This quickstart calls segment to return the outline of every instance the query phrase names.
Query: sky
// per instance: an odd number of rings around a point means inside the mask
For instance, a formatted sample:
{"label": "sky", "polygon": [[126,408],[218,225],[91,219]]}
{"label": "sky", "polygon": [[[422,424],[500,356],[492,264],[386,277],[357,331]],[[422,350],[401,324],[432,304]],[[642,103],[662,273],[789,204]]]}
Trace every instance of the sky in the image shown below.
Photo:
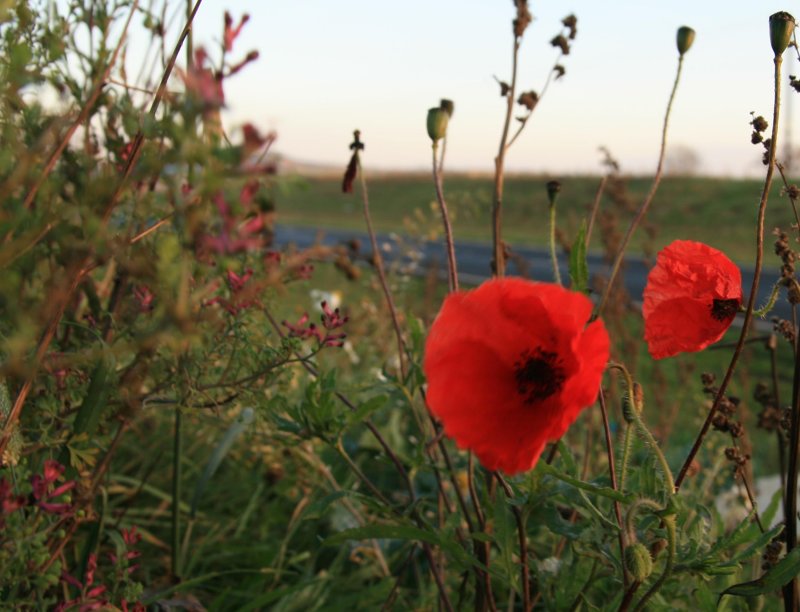
{"label": "sky", "polygon": [[[448,131],[447,167],[452,170],[492,172],[506,108],[494,77],[508,81],[511,76],[513,3],[509,0],[337,0],[203,0],[195,27],[194,42],[215,50],[220,41],[223,13],[227,8],[236,19],[245,12],[252,16],[235,45],[234,59],[255,48],[261,58],[227,81],[224,125],[235,142],[245,121],[278,133],[277,151],[292,159],[345,167],[353,129],[360,128],[366,149],[363,161],[366,169],[427,170],[430,162],[430,143],[425,127],[427,109],[447,97],[456,103]],[[653,173],[656,163],[664,113],[677,66],[676,30],[686,24],[697,31],[695,43],[686,56],[674,106],[668,140],[668,155],[688,149],[698,155],[701,173],[735,177],[760,175],[761,148],[750,144],[751,110],[771,120],[773,68],[768,25],[769,14],[792,7],[769,0],[705,1],[553,0],[529,3],[534,20],[526,32],[519,51],[519,88],[540,91],[558,54],[548,41],[561,30],[561,19],[572,12],[578,17],[578,33],[570,54],[561,60],[567,75],[552,84],[506,160],[509,171],[561,174],[601,172],[599,146],[607,146],[627,173]],[[800,146],[800,96],[788,87],[788,74],[800,74],[800,68],[790,49],[784,58],[784,138]]]}

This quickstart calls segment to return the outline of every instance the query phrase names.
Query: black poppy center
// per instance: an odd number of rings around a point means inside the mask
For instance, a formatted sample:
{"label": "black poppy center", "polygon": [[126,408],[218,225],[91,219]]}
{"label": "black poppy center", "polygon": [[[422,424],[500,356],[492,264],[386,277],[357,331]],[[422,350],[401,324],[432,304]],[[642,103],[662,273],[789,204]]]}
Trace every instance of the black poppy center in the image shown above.
{"label": "black poppy center", "polygon": [[719,321],[725,321],[735,316],[740,306],[740,301],[737,299],[714,299],[711,308],[711,314],[713,318]]}
{"label": "black poppy center", "polygon": [[518,392],[524,399],[524,403],[529,405],[547,398],[561,390],[566,378],[564,370],[558,359],[558,354],[540,349],[523,351],[519,359],[515,364],[515,370],[514,374]]}

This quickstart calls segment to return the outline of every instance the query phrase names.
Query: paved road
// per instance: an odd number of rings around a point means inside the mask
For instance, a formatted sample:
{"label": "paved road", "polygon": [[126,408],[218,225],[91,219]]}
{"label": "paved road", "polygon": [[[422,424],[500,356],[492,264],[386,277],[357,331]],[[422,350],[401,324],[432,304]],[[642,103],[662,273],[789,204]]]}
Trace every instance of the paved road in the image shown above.
{"label": "paved road", "polygon": [[[345,243],[352,239],[360,240],[363,254],[367,255],[371,252],[369,239],[366,233],[349,230],[328,229],[322,230],[277,224],[275,236],[277,245],[295,244],[300,248],[308,246],[319,240],[323,243],[331,245]],[[438,262],[446,271],[446,256],[443,244],[428,242],[415,242],[408,237],[383,234],[378,234],[377,239],[386,259],[396,258],[404,249],[399,246],[399,241],[412,245],[417,252],[417,257],[404,257],[403,262],[413,272],[426,270],[431,263]],[[460,282],[475,285],[490,276],[491,245],[468,241],[457,241],[456,248]],[[528,278],[544,281],[553,281],[553,276],[549,255],[546,249],[537,248],[515,247],[514,251],[525,263]],[[627,289],[634,299],[640,301],[650,267],[639,257],[628,257],[625,263],[625,281]],[[778,266],[770,262],[762,274],[757,305],[765,303],[774,284],[780,275]],[[609,275],[609,266],[600,254],[589,253],[588,260],[590,275]],[[742,271],[743,286],[747,292],[752,283],[753,267],[745,265],[740,267]],[[785,300],[780,300],[771,314],[790,319],[790,310]],[[563,278],[569,278],[565,257],[560,257],[560,272]],[[519,274],[522,270],[512,260],[507,267],[510,274]]]}

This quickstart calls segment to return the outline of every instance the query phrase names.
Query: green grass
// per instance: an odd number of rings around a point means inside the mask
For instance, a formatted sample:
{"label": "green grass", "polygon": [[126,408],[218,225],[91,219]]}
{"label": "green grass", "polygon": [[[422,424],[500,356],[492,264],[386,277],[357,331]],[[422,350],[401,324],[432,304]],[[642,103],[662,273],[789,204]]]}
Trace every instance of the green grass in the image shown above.
{"label": "green grass", "polygon": [[[724,251],[740,262],[752,262],[755,251],[755,222],[762,185],[762,181],[707,178],[667,178],[662,181],[647,218],[647,228],[639,228],[631,251],[639,251],[649,243],[657,250],[676,239],[690,239],[705,242]],[[440,232],[433,184],[429,175],[410,175],[367,176],[372,216],[379,231],[407,231],[434,237]],[[278,220],[290,224],[363,229],[360,194],[341,194],[340,179],[292,180],[278,197]],[[535,176],[509,176],[506,182],[504,202],[504,238],[514,246],[541,246],[546,244],[548,207],[545,183],[553,177]],[[452,216],[456,238],[491,241],[490,221],[492,188],[491,178],[454,175],[445,177],[445,193]],[[570,242],[594,198],[599,182],[597,177],[561,176],[562,189],[558,202],[558,225]],[[781,195],[781,185],[774,182],[766,220],[767,233],[777,226],[788,228],[795,218],[787,197]],[[633,206],[638,206],[652,183],[649,178],[633,178],[627,183]],[[621,211],[606,195],[600,210],[614,211],[622,222],[619,227],[623,233],[631,216],[631,211]],[[590,249],[601,250],[599,225],[595,226]],[[771,238],[767,234],[766,249],[771,250]]]}

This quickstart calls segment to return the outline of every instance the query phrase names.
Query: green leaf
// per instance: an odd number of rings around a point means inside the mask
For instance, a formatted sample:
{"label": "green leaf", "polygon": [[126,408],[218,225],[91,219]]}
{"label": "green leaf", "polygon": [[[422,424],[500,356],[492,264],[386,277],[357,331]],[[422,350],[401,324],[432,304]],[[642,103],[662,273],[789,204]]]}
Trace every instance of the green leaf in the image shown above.
{"label": "green leaf", "polygon": [[388,539],[411,540],[425,542],[431,544],[439,544],[440,539],[435,533],[408,525],[371,524],[359,527],[343,530],[325,539],[322,545],[329,546],[338,546],[350,540],[379,539]]}
{"label": "green leaf", "polygon": [[778,590],[786,584],[800,572],[800,548],[795,548],[789,553],[777,564],[768,571],[760,578],[756,580],[737,584],[730,587],[721,593],[718,601],[726,595],[733,595],[743,597],[752,597]]}
{"label": "green leaf", "polygon": [[570,253],[569,266],[569,272],[571,283],[571,290],[588,293],[589,273],[587,259],[587,252],[585,240],[587,228],[585,218],[582,222],[572,246]]}
{"label": "green leaf", "polygon": [[254,411],[250,408],[246,408],[230,426],[221,439],[212,453],[197,483],[193,497],[191,507],[191,518],[195,518],[197,509],[202,496],[209,481],[214,474],[236,440],[245,430],[254,419]]}
{"label": "green leaf", "polygon": [[114,361],[109,351],[104,353],[90,375],[90,382],[85,398],[78,411],[73,424],[74,435],[86,433],[90,436],[94,433],[99,423],[101,414],[107,403],[109,393],[113,385],[110,378],[114,371]]}
{"label": "green leaf", "polygon": [[355,412],[350,413],[348,419],[350,423],[361,423],[374,412],[381,408],[388,400],[388,396],[384,395],[380,395],[371,398],[368,400],[360,404]]}
{"label": "green leaf", "polygon": [[539,462],[537,469],[543,472],[577,488],[617,501],[625,503],[631,503],[631,497],[609,487],[600,486],[573,478],[561,472],[554,467],[543,462]]}

